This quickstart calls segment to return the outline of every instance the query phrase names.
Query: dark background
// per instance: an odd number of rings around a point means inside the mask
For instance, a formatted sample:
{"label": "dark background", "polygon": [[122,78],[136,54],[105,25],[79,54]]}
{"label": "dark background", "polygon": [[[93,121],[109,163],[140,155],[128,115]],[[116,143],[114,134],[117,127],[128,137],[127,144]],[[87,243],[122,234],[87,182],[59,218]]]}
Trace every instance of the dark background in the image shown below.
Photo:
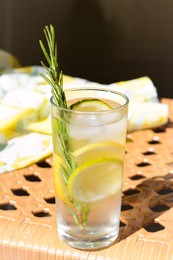
{"label": "dark background", "polygon": [[31,0],[27,1],[21,0],[0,0],[0,48],[12,52],[21,62],[23,66],[34,65],[40,65],[43,55],[40,49],[38,39],[44,39],[43,29],[45,25],[53,24],[55,28],[57,37],[59,57],[59,63],[64,74],[83,78],[102,83],[109,83],[136,78],[147,75],[151,78],[158,90],[159,97],[173,97],[173,92],[172,88],[173,82],[173,0],[59,0]]}

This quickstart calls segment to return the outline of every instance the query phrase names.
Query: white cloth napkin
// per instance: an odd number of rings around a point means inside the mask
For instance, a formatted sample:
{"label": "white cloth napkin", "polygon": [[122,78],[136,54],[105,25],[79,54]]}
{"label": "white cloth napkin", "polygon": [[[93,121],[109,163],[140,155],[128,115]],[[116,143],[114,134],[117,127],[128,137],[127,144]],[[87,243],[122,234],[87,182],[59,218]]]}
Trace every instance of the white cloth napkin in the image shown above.
{"label": "white cloth napkin", "polygon": [[[0,173],[1,173],[25,167],[42,159],[52,154],[50,112],[50,106],[49,102],[51,95],[51,89],[49,85],[45,83],[40,75],[43,70],[41,67],[31,67],[27,68],[23,68],[7,73],[1,75],[0,78]],[[103,85],[85,80],[86,79],[75,78],[64,75],[64,89],[92,86],[95,88],[103,87],[107,88],[108,87],[123,93],[129,97],[128,132],[136,130],[161,126],[168,121],[168,108],[166,104],[161,104],[158,99],[157,90],[150,78],[144,77],[128,81],[120,82],[107,85]]]}

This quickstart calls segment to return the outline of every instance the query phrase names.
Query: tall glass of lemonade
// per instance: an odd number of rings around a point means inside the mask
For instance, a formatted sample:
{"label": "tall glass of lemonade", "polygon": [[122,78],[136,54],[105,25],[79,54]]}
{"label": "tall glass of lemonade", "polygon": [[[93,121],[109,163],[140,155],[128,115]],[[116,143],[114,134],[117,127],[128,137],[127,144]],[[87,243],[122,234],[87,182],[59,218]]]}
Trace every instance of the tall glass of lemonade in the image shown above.
{"label": "tall glass of lemonade", "polygon": [[93,250],[109,246],[116,240],[119,232],[120,213],[122,192],[122,187],[127,121],[128,98],[123,94],[104,88],[96,89],[85,88],[65,90],[65,94],[68,106],[67,109],[59,107],[55,104],[52,97],[51,102],[52,126],[55,190],[56,194],[56,208],[57,228],[59,237],[69,245],[78,249]]}

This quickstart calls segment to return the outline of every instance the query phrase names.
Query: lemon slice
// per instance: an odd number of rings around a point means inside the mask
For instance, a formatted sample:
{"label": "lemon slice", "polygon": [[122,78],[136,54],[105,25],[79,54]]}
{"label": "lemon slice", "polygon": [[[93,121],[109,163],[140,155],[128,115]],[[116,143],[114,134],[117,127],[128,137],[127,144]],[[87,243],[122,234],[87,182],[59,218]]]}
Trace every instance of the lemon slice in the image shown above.
{"label": "lemon slice", "polygon": [[83,203],[91,203],[103,199],[116,193],[121,191],[122,179],[122,163],[119,159],[109,158],[103,158],[95,160],[85,163],[74,170],[69,179],[67,186],[68,193],[71,198],[78,202]]}
{"label": "lemon slice", "polygon": [[80,148],[74,152],[73,153],[75,159],[77,164],[81,164],[87,161],[93,160],[99,158],[119,158],[121,161],[123,154],[124,156],[124,149],[123,145],[116,142],[112,142],[106,141],[107,142],[92,143],[84,146]]}
{"label": "lemon slice", "polygon": [[102,100],[98,99],[94,99],[90,98],[91,99],[87,98],[89,99],[85,99],[78,101],[70,106],[70,109],[75,110],[87,112],[98,111],[102,111],[111,110],[112,108],[112,107]]}

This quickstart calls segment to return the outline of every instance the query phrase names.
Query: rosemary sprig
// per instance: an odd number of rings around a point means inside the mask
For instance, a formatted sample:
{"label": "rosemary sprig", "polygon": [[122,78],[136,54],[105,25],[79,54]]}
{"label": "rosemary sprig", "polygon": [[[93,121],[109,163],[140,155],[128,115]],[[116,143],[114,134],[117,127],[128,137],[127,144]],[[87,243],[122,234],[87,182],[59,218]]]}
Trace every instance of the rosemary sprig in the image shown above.
{"label": "rosemary sprig", "polygon": [[[47,75],[43,74],[41,74],[42,76],[48,84],[52,86],[52,88],[51,89],[54,103],[59,107],[64,108],[68,108],[66,99],[65,94],[63,90],[63,74],[59,67],[58,63],[57,50],[57,44],[55,41],[55,32],[54,28],[51,24],[50,27],[46,26],[44,30],[44,32],[46,39],[48,47],[48,52],[46,49],[42,41],[40,39],[39,43],[45,57],[49,66],[48,68],[41,60],[41,62],[42,66],[46,69]],[[62,155],[65,162],[66,168],[63,168],[64,175],[64,179],[65,179],[67,184],[67,177],[69,177],[74,167],[74,163],[72,153],[68,152],[72,150],[70,137],[69,136],[65,121],[61,120],[57,120],[57,133],[59,137],[61,148],[62,152],[63,151]],[[62,109],[61,114],[61,118],[65,117],[64,111]]]}
{"label": "rosemary sprig", "polygon": [[65,96],[63,89],[63,74],[61,70],[59,69],[57,53],[57,44],[55,40],[55,32],[54,28],[51,24],[49,29],[48,25],[45,27],[44,32],[47,42],[49,51],[49,55],[42,41],[41,40],[39,41],[41,48],[48,63],[49,67],[45,66],[45,64],[41,61],[42,66],[46,69],[48,76],[48,77],[43,74],[42,73],[43,78],[47,81],[48,85],[49,83],[52,87],[52,95],[54,98],[54,102],[59,106],[63,108],[67,108],[67,104]]}
{"label": "rosemary sprig", "polygon": [[[50,27],[46,26],[44,32],[46,39],[48,47],[48,52],[45,47],[45,46],[41,40],[39,42],[44,55],[47,61],[48,67],[41,61],[42,66],[46,69],[47,75],[41,74],[45,81],[52,87],[51,89],[52,93],[53,101],[58,107],[67,109],[68,108],[65,94],[63,90],[63,74],[59,67],[58,63],[57,50],[57,45],[55,39],[55,32],[54,28],[51,24]],[[69,178],[75,167],[74,159],[72,153],[72,147],[70,135],[69,136],[67,125],[65,119],[66,114],[64,110],[61,110],[60,115],[61,119],[57,119],[54,123],[54,127],[56,127],[56,131],[55,135],[58,135],[59,143],[61,147],[62,154],[61,155],[65,163],[61,167],[62,173],[66,186]],[[68,205],[65,205],[70,215],[72,215],[75,221],[79,226],[85,233],[85,227],[87,223],[89,209],[87,205],[82,205],[73,199],[69,198],[71,202],[74,206],[77,212],[76,214]],[[54,135],[53,138],[57,138]]]}

